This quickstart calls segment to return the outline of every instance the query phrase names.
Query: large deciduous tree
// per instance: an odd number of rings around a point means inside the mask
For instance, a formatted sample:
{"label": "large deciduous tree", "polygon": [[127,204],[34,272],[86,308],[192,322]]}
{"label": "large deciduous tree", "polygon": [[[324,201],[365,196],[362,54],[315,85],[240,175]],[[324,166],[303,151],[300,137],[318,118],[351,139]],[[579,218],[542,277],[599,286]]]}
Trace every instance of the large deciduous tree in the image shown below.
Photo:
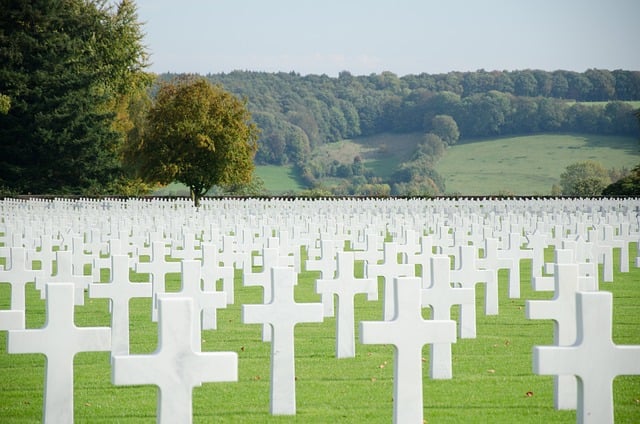
{"label": "large deciduous tree", "polygon": [[142,90],[149,81],[144,75],[147,57],[142,41],[141,27],[137,20],[135,4],[130,0],[122,0],[116,7],[103,0],[0,0],[0,92],[10,98],[10,106],[0,118],[0,190],[16,193],[61,193],[94,194],[109,193],[125,177],[118,154],[126,135],[115,124],[116,106],[128,94]]}
{"label": "large deciduous tree", "polygon": [[587,161],[577,162],[566,167],[564,172],[560,175],[560,181],[561,191],[563,195],[576,196],[600,196],[605,188],[610,184],[609,172],[599,162],[588,160]]}
{"label": "large deciduous tree", "polygon": [[144,132],[137,145],[130,149],[126,157],[137,169],[141,177],[147,181],[165,184],[174,181],[182,182],[190,188],[192,197],[197,207],[202,196],[215,185],[233,189],[251,183],[254,166],[253,160],[257,149],[258,129],[251,119],[245,103],[219,86],[215,86],[202,78],[184,78],[161,85],[154,104],[149,111]]}

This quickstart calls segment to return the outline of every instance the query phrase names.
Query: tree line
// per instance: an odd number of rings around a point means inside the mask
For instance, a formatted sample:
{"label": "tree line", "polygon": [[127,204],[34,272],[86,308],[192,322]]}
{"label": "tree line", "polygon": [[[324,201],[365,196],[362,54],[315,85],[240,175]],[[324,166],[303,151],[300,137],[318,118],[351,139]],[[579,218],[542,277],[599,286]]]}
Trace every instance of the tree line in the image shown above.
{"label": "tree line", "polygon": [[[302,75],[295,73],[270,73],[243,71],[206,75],[207,79],[224,87],[240,97],[246,98],[254,119],[262,131],[256,161],[260,163],[283,164],[303,164],[315,146],[339,140],[388,132],[398,133],[419,132],[433,132],[433,118],[439,115],[450,116],[458,127],[461,139],[549,132],[577,132],[595,134],[638,135],[639,131],[630,100],[640,100],[640,71],[590,69],[582,73],[562,70],[550,72],[540,70],[455,72],[434,75],[424,74],[399,77],[390,72],[357,77],[344,70],[336,78],[325,75]],[[165,74],[162,78],[171,78],[175,75]]]}

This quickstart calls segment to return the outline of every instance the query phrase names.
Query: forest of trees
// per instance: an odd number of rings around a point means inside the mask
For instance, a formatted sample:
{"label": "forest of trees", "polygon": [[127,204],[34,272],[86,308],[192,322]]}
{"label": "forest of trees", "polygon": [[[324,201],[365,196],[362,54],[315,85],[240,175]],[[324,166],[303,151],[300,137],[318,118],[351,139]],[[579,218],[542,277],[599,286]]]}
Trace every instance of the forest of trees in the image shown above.
{"label": "forest of trees", "polygon": [[[356,137],[387,133],[421,133],[438,138],[426,137],[424,144],[417,147],[415,157],[394,174],[400,191],[391,190],[391,194],[409,194],[418,191],[435,195],[444,190],[444,182],[433,169],[433,165],[443,153],[441,142],[445,145],[476,138],[551,132],[568,132],[633,136],[640,135],[640,128],[634,114],[637,105],[628,102],[640,100],[640,71],[590,69],[582,73],[560,70],[551,72],[538,70],[456,72],[399,76],[389,72],[358,77],[344,70],[337,78],[324,75],[301,75],[297,73],[273,73],[242,71],[205,75],[208,80],[247,100],[253,118],[261,130],[258,152],[255,159],[257,164],[295,165],[305,182],[311,186],[322,176],[353,175],[359,181],[380,182],[367,173],[359,162],[348,168],[336,165],[333,170],[308,160],[313,149],[323,144]],[[455,134],[447,140],[442,137],[443,124],[447,133],[450,126]],[[163,74],[160,79],[171,79],[177,75]],[[401,186],[410,183],[411,187]]]}
{"label": "forest of trees", "polygon": [[[461,139],[545,132],[575,132],[597,134],[640,135],[637,122],[633,115],[634,107],[625,101],[640,100],[640,71],[590,69],[582,73],[567,71],[546,72],[540,70],[455,72],[434,75],[424,74],[399,77],[390,72],[365,76],[354,76],[345,71],[335,78],[324,75],[300,75],[296,73],[268,73],[241,71],[206,76],[209,80],[242,97],[246,97],[254,119],[262,131],[256,162],[273,164],[302,163],[315,146],[337,140],[388,132],[400,133],[432,131],[433,118],[437,115],[450,115],[458,126]],[[167,73],[163,78],[173,77]]]}

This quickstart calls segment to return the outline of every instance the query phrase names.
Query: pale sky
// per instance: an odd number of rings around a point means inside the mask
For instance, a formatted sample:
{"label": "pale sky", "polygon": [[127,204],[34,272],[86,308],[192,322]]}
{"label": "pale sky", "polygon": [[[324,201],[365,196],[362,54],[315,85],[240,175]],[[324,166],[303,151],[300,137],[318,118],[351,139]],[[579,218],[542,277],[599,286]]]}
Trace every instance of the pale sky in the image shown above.
{"label": "pale sky", "polygon": [[390,71],[400,76],[425,72],[431,74],[454,71],[539,69],[549,71],[561,69],[582,72],[590,68],[640,70],[640,0],[227,0],[137,0],[139,20],[144,22],[145,42],[151,55],[152,72],[218,73],[242,70],[336,75],[344,69],[358,76]]}

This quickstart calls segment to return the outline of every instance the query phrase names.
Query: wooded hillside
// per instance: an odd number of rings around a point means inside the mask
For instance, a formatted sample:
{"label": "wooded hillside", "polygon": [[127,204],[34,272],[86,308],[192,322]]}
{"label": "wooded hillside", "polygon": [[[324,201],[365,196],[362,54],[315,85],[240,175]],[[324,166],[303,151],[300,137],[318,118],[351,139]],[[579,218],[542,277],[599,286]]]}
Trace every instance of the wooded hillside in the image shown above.
{"label": "wooded hillside", "polygon": [[[591,134],[632,135],[640,134],[633,112],[640,104],[629,101],[640,101],[640,71],[590,69],[582,73],[561,70],[550,72],[540,70],[455,72],[433,75],[427,74],[398,76],[390,72],[365,76],[355,76],[345,71],[336,78],[323,75],[302,75],[295,73],[269,73],[237,71],[226,74],[208,74],[207,78],[239,96],[246,97],[254,119],[262,131],[259,150],[256,159],[257,163],[285,164],[290,163],[302,165],[315,146],[339,140],[387,132],[402,133],[431,131],[433,118],[437,115],[451,115],[457,124],[462,139],[490,136],[533,134],[543,132],[575,132]],[[163,78],[171,78],[175,75],[165,74]]]}

